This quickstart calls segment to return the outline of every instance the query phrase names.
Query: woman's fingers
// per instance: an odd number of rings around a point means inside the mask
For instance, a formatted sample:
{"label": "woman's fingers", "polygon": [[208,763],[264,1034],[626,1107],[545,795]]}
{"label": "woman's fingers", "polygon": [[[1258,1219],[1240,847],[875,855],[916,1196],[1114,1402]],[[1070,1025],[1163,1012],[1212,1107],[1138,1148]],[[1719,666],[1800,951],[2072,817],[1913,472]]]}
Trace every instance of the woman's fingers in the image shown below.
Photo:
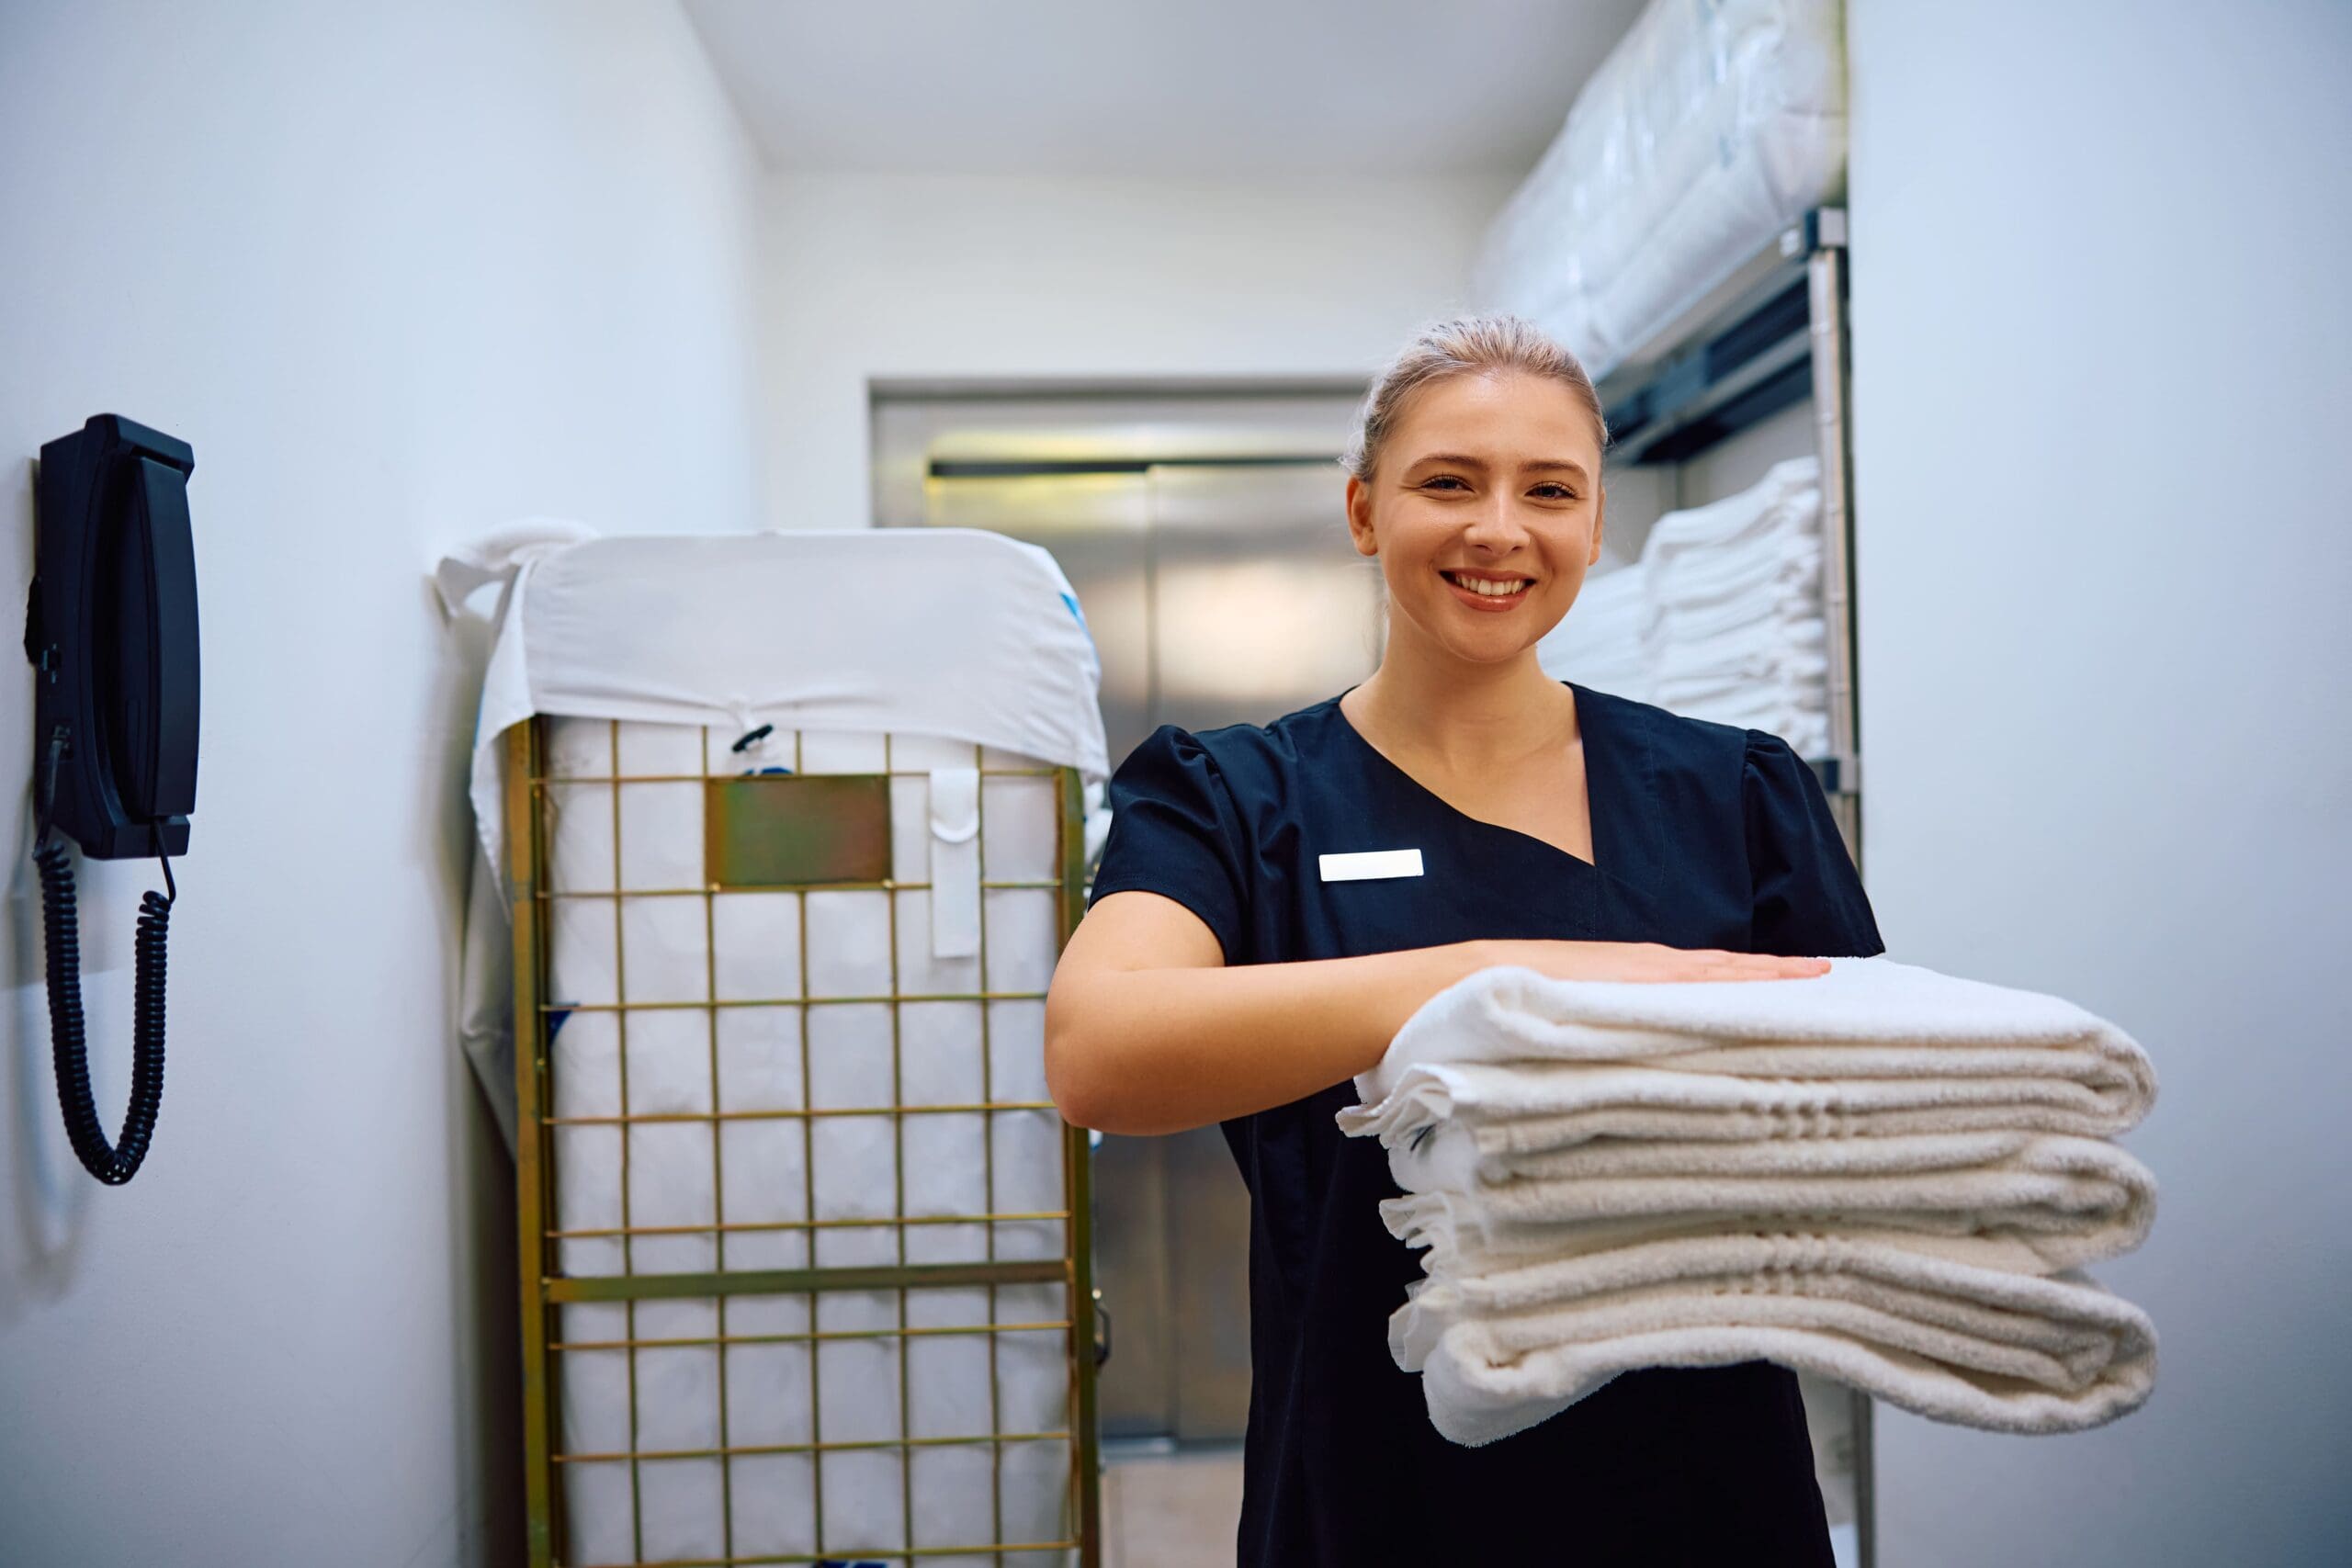
{"label": "woman's fingers", "polygon": [[1558,977],[1644,982],[1762,980],[1816,976],[1828,971],[1831,963],[1824,958],[1751,953],[1716,949],[1686,950],[1650,942],[1544,942],[1527,944],[1535,950],[1533,966]]}
{"label": "woman's fingers", "polygon": [[1668,953],[1679,953],[1682,956],[1711,966],[1744,969],[1782,968],[1790,965],[1818,964],[1824,960],[1775,954],[1742,953],[1722,950],[1679,950],[1668,949]]}
{"label": "woman's fingers", "polygon": [[1670,956],[1664,964],[1665,974],[1672,978],[1738,981],[1814,976],[1826,972],[1830,966],[1827,959],[1767,954],[1743,953],[1723,950],[1666,950]]}

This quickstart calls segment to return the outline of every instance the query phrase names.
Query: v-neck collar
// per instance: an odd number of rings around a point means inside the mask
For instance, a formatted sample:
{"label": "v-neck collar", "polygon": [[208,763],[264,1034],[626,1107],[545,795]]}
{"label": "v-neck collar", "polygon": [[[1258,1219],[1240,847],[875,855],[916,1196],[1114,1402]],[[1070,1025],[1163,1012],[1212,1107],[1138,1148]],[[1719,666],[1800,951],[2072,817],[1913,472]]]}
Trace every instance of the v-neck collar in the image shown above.
{"label": "v-neck collar", "polygon": [[1328,701],[1336,727],[1380,770],[1453,819],[1530,843],[1585,872],[1616,877],[1620,843],[1615,829],[1618,788],[1632,782],[1632,769],[1617,767],[1616,742],[1601,715],[1608,699],[1571,681],[1559,682],[1572,693],[1584,757],[1589,825],[1594,858],[1589,861],[1535,835],[1469,815],[1451,804],[1373,745],[1355,727],[1340,707],[1340,700],[1353,685]]}

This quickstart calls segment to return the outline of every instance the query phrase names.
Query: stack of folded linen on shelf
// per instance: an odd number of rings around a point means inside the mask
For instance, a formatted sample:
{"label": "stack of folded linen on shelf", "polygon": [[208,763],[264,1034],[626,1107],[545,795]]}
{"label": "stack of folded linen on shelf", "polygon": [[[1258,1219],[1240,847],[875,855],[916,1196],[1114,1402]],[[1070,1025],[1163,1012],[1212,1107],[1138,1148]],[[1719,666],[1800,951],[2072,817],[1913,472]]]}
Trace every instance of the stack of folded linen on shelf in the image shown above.
{"label": "stack of folded linen on shelf", "polygon": [[1653,681],[1652,649],[1645,630],[1653,615],[1647,594],[1645,570],[1638,561],[1587,577],[1569,615],[1537,646],[1539,663],[1546,674],[1641,701],[1649,701]]}
{"label": "stack of folded linen on shelf", "polygon": [[1558,133],[1492,224],[1473,264],[1472,304],[1527,315],[1569,348],[1596,379],[1609,375],[1805,212],[1843,191],[1847,153],[1843,7],[1834,0],[1717,0],[1705,6],[1652,0],[1580,88]]}
{"label": "stack of folded linen on shelf", "polygon": [[1421,1374],[1432,1423],[1452,1441],[1482,1445],[1536,1424],[1630,1369],[1770,1360],[1848,1382],[1924,1416],[1991,1429],[2038,1433],[2093,1427],[2138,1408],[2154,1388],[2156,1336],[2147,1315],[2082,1272],[2142,1243],[2154,1217],[2154,1178],[2110,1139],[2138,1123],[2154,1103],[2156,1077],[2143,1051],[2116,1026],[2059,998],[1962,979],[1882,957],[1836,959],[1823,976],[1749,982],[1633,983],[1554,980],[1520,966],[1487,969],[1438,994],[1408,1021],[1338,1121],[1349,1135],[1379,1137],[1403,1195],[1381,1205],[1390,1232],[1428,1256],[1389,1331],[1396,1364]]}
{"label": "stack of folded linen on shelf", "polygon": [[1538,645],[1538,661],[1547,673],[1701,718],[1777,733],[1804,757],[1827,752],[1827,628],[1822,590],[1823,554],[1818,458],[1808,456],[1776,464],[1755,486],[1706,505],[1664,514],[1651,528],[1638,561],[1588,579],[1570,612]]}
{"label": "stack of folded linen on shelf", "polygon": [[1723,500],[1659,518],[1642,550],[1649,616],[1645,631],[1654,678],[1649,700],[1685,715],[1776,732],[1803,756],[1821,755],[1827,750],[1826,633],[1822,590],[1821,506],[1818,457],[1808,456],[1776,464],[1758,484]]}

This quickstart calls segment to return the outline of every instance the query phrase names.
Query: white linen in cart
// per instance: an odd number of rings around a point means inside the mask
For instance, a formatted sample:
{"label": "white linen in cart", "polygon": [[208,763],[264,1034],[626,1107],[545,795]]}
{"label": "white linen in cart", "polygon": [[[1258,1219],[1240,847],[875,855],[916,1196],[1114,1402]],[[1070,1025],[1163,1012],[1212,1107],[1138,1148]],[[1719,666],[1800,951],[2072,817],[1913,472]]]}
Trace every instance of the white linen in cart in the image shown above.
{"label": "white linen in cart", "polygon": [[[501,529],[441,560],[433,578],[447,615],[458,618],[477,589],[501,582],[475,728],[469,788],[478,844],[468,893],[458,1037],[511,1148],[515,1135],[510,931],[503,863],[504,731],[535,715],[598,720],[570,740],[573,774],[616,771],[610,720],[644,728],[630,746],[714,728],[713,773],[781,765],[837,772],[877,769],[882,735],[939,737],[927,755],[915,741],[892,761],[901,768],[971,768],[976,747],[1077,770],[1090,810],[1089,844],[1108,831],[1100,796],[1109,770],[1097,702],[1101,665],[1069,581],[1047,551],[983,529],[808,530],[746,535],[597,537],[582,525],[538,520]],[[694,778],[630,786],[604,811],[576,812],[564,838],[583,862],[610,850],[617,816],[627,886],[698,886],[699,842],[680,833],[630,833],[632,823],[669,819],[671,800],[699,789]],[[926,829],[920,811],[899,818],[900,878],[925,881],[925,863],[904,852]],[[791,760],[796,730],[838,738],[833,759]],[[839,583],[887,577],[894,592],[881,600],[844,600]],[[945,926],[969,915],[970,885],[955,883],[966,903],[942,912]],[[688,911],[646,909],[644,919],[686,920]],[[700,773],[698,749],[673,772]],[[767,740],[730,749],[766,725]],[[953,930],[937,951],[957,953]],[[1014,780],[986,780],[983,795]]]}
{"label": "white linen in cart", "polygon": [[[550,1001],[575,1005],[552,1033],[556,1117],[631,1115],[818,1111],[819,1116],[739,1117],[711,1122],[642,1122],[615,1125],[557,1126],[558,1226],[605,1231],[629,1227],[727,1225],[723,1262],[715,1235],[561,1237],[559,1265],[570,1275],[885,1264],[919,1263],[986,1260],[1028,1258],[1060,1256],[1061,1219],[954,1222],[958,1215],[1057,1214],[1065,1207],[1061,1127],[1043,1081],[1043,996],[1057,953],[1058,795],[1050,773],[979,776],[973,844],[990,881],[1040,884],[982,890],[979,953],[937,956],[925,889],[816,889],[797,893],[701,891],[702,773],[741,765],[722,730],[560,718],[550,721]],[[1062,1286],[997,1286],[995,1321],[1048,1325],[1001,1333],[899,1333],[989,1324],[987,1287],[910,1290],[902,1325],[897,1292],[821,1293],[811,1325],[807,1297],[732,1297],[724,1303],[727,1334],[875,1333],[808,1343],[729,1346],[723,1384],[727,1447],[1045,1433],[1026,1441],[637,1461],[634,1491],[627,1460],[566,1461],[575,1554],[597,1562],[651,1556],[718,1555],[730,1506],[736,1553],[816,1551],[808,1520],[821,1499],[828,1552],[1061,1539],[1068,1495],[1068,1342]],[[921,883],[931,864],[929,783],[935,767],[1043,768],[1032,760],[929,738],[812,734],[768,738],[761,760],[809,772],[876,772],[891,767],[894,876]],[[638,1453],[721,1447],[718,1348],[638,1346],[635,1357]],[[562,1354],[566,1453],[628,1450],[630,1351],[615,1348]],[[708,1337],[719,1332],[718,1302],[640,1302],[589,1304],[563,1308],[566,1339]],[[683,783],[605,783],[639,773],[688,775]],[[1039,1551],[1008,1559],[1052,1563],[1066,1554]]]}
{"label": "white linen in cart", "polygon": [[[720,1556],[729,1517],[736,1554],[884,1551],[1066,1539],[1068,1365],[1062,1328],[1011,1326],[996,1334],[925,1332],[975,1327],[989,1322],[986,1287],[910,1290],[902,1320],[896,1292],[823,1293],[812,1325],[805,1296],[734,1296],[722,1304],[728,1337],[777,1336],[774,1342],[728,1345],[722,1418],[719,1347],[705,1342],[648,1348],[645,1339],[715,1339],[722,1303],[707,1299],[637,1303],[635,1389],[639,1452],[736,1449],[896,1440],[903,1395],[906,1437],[942,1439],[1008,1433],[1000,1466],[989,1442],[944,1442],[914,1448],[639,1460],[634,1507],[628,1461],[586,1459],[565,1465],[573,1561],[626,1562],[645,1558]],[[617,1454],[627,1450],[631,1393],[625,1348],[567,1350],[562,1444],[568,1454]],[[1060,1286],[998,1286],[995,1322],[1011,1325],[1061,1322]],[[607,1344],[630,1337],[623,1303],[592,1303],[563,1308],[564,1341]],[[1052,1564],[1067,1552],[1007,1553],[1008,1562]],[[826,1540],[817,1541],[812,1521],[820,1485]]]}
{"label": "white linen in cart", "polygon": [[[1059,1126],[1042,1077],[1042,1000],[1058,949],[1058,896],[1052,886],[987,888],[983,902],[988,960],[933,956],[924,889],[809,890],[804,941],[796,893],[722,892],[705,897],[680,866],[684,846],[701,847],[701,785],[624,783],[571,784],[553,782],[549,1001],[581,1007],[557,1025],[557,1116],[619,1114],[617,1016],[608,1010],[625,994],[631,1004],[772,1001],[773,1007],[702,1006],[632,1007],[628,1014],[630,1111],[709,1114],[714,1052],[724,1110],[799,1111],[801,1032],[806,1029],[810,1106],[838,1114],[811,1118],[817,1220],[887,1219],[895,1201],[896,1135],[888,1115],[838,1115],[869,1107],[1019,1100],[1033,1110],[921,1112],[904,1117],[909,1213],[934,1217],[976,1211],[977,1173],[999,1160],[999,1213],[1059,1209]],[[981,793],[982,850],[992,880],[1049,884],[1055,874],[1057,798],[1050,774],[987,777]],[[631,1200],[662,1215],[632,1214],[633,1224],[711,1224],[708,1129],[682,1122],[630,1129]],[[556,762],[580,775],[700,771],[680,752],[699,732],[664,727],[553,720]],[[618,1225],[620,1159],[616,1128],[559,1127],[579,1169],[559,1183],[565,1228]],[[797,1121],[727,1123],[726,1169],[741,1152],[781,1177],[801,1168]],[[987,1256],[986,1227],[978,1224],[910,1228],[910,1262],[979,1260]],[[882,737],[803,737],[808,772],[880,769]],[[899,868],[925,864],[922,776],[892,779]],[[820,1232],[817,1265],[897,1261],[888,1227]],[[710,1269],[707,1237],[638,1239],[639,1270]],[[998,1257],[1057,1257],[1059,1220],[1000,1222]],[[903,1005],[895,1088],[888,1004],[839,998],[988,992],[1025,998]],[[730,1237],[729,1267],[806,1266],[797,1235],[760,1263],[738,1258],[749,1237]],[[607,1272],[587,1237],[566,1239],[567,1270]],[[579,731],[615,732],[606,760],[591,757]],[[776,1197],[776,1220],[808,1218]],[[1037,766],[991,752],[991,767]],[[666,813],[631,798],[656,790]],[[802,952],[809,1006],[801,1021]],[[674,1168],[684,1185],[653,1179]],[[617,855],[609,826],[622,824]]]}

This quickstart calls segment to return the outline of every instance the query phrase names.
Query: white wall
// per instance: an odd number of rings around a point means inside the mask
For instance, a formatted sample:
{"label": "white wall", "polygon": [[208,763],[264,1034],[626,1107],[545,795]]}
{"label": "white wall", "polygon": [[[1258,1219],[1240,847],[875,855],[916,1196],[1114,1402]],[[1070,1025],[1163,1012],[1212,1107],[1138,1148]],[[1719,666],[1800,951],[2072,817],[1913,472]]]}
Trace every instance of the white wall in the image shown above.
{"label": "white wall", "polygon": [[[670,0],[366,5],[17,0],[0,17],[0,514],[16,541],[0,605],[21,605],[32,559],[30,457],[95,412],[117,411],[190,441],[205,671],[199,795],[170,936],[168,1073],[154,1144],[133,1183],[101,1189],[66,1149],[49,1069],[39,904],[19,826],[7,912],[15,996],[0,1093],[0,1560],[14,1565],[431,1565],[521,1561],[511,1167],[451,1037],[466,832],[461,768],[474,709],[422,573],[444,547],[510,516],[549,512],[619,532],[754,526],[757,164],[689,27]],[[85,984],[103,1118],[112,1134],[127,1092],[132,924],[153,863],[83,867]],[[0,773],[28,799],[30,681],[20,669],[0,723]]]}
{"label": "white wall", "polygon": [[2347,886],[2352,886],[2352,522],[2344,495],[2342,424],[2352,407],[2352,8],[2181,0],[2135,7],[2002,3],[1941,7],[1860,0],[1851,7],[1853,315],[1865,873],[1891,949],[1924,964],[2068,995],[2125,1025],[2151,1050],[2162,1079],[2157,1111],[2124,1141],[2161,1179],[2160,1214],[2147,1247],[2093,1272],[2151,1311],[2161,1334],[2160,1380],[2142,1411],[2091,1433],[2030,1439],[1934,1425],[1883,1407],[1878,1440],[1882,1562],[1901,1568],[1994,1563],[2317,1565],[2352,1561],[2352,1247]]}
{"label": "white wall", "polygon": [[1295,183],[791,174],[771,181],[767,258],[770,526],[856,527],[870,522],[867,381],[919,377],[1368,377],[1423,320],[1460,308],[1470,254],[1513,183],[1509,177]]}

